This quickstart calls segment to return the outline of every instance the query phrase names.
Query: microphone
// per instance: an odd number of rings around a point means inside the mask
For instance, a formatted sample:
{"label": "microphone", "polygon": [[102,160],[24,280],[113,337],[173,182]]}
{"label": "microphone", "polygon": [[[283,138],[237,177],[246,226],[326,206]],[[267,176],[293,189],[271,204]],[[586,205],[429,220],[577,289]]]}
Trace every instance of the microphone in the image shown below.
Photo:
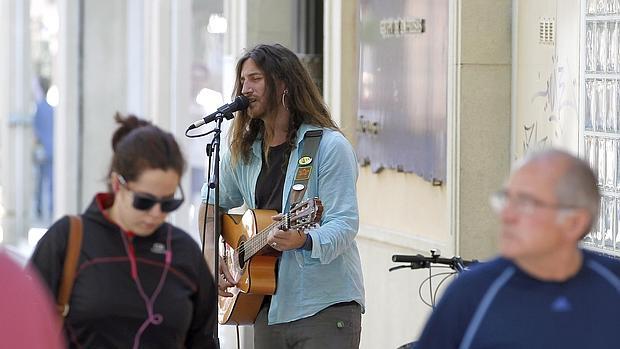
{"label": "microphone", "polygon": [[242,95],[239,95],[230,103],[222,105],[221,107],[217,108],[217,111],[198,120],[188,127],[188,131],[209,123],[216,120],[219,114],[227,114],[232,113],[238,111],[247,109],[250,104],[248,98]]}

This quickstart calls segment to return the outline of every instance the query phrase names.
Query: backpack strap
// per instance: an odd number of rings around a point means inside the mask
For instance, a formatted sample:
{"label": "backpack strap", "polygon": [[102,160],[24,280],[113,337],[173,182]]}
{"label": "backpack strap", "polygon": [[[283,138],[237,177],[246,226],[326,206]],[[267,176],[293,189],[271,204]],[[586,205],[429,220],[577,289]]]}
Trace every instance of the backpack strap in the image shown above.
{"label": "backpack strap", "polygon": [[57,309],[63,320],[69,314],[69,301],[71,296],[71,292],[74,284],[82,244],[83,232],[82,219],[78,216],[70,215],[70,228],[67,246],[66,249],[61,281],[59,287],[57,301]]}

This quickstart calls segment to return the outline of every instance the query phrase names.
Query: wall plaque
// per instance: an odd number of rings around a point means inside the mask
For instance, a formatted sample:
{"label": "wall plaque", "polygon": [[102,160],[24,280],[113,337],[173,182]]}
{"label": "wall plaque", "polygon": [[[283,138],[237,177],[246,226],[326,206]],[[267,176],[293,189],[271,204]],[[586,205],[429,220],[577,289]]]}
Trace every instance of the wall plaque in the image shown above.
{"label": "wall plaque", "polygon": [[449,0],[360,0],[360,65],[359,78],[360,84],[358,109],[357,146],[358,157],[362,165],[370,165],[374,172],[386,168],[415,173],[434,184],[444,183],[446,176],[446,139],[447,101]]}

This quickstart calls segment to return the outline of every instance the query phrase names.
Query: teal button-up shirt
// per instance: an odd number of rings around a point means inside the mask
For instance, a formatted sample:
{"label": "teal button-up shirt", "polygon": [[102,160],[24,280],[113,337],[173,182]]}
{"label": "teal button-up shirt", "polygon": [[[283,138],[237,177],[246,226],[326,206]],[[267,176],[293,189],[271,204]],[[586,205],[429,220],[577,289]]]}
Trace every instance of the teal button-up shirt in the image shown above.
{"label": "teal button-up shirt", "polygon": [[[320,227],[309,231],[313,242],[311,250],[297,249],[283,252],[280,261],[276,294],[272,297],[269,313],[269,324],[283,323],[309,317],[336,303],[354,301],[364,307],[364,287],[359,253],[355,240],[359,223],[356,189],[358,170],[356,158],[350,143],[340,132],[323,128],[323,134],[305,194],[305,198],[319,197],[324,207]],[[255,208],[255,187],[261,168],[261,139],[253,143],[251,159],[246,163],[241,159],[233,168],[228,147],[222,147],[220,170],[220,206],[226,210],[246,204],[248,208]],[[283,203],[282,212],[287,212],[289,205],[288,200],[289,192],[293,183],[298,161],[303,144],[303,136],[307,131],[320,128],[303,124],[297,132],[297,147],[291,153],[289,160],[283,192]],[[202,197],[205,202],[209,188],[205,183],[202,189]],[[209,196],[209,203],[213,204],[214,196],[212,191]]]}

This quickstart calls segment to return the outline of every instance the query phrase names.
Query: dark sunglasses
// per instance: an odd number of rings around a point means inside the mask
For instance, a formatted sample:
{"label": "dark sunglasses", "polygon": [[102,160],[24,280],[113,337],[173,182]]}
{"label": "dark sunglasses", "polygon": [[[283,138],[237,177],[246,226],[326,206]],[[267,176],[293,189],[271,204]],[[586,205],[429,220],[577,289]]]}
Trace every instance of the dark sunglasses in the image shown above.
{"label": "dark sunglasses", "polygon": [[181,206],[184,201],[184,193],[181,186],[179,186],[181,194],[181,198],[177,199],[173,198],[159,198],[147,193],[141,193],[133,191],[129,189],[126,181],[122,175],[118,175],[118,177],[120,184],[133,194],[133,200],[132,205],[135,209],[144,211],[149,210],[156,204],[159,203],[161,211],[166,213],[171,212],[177,209]]}

